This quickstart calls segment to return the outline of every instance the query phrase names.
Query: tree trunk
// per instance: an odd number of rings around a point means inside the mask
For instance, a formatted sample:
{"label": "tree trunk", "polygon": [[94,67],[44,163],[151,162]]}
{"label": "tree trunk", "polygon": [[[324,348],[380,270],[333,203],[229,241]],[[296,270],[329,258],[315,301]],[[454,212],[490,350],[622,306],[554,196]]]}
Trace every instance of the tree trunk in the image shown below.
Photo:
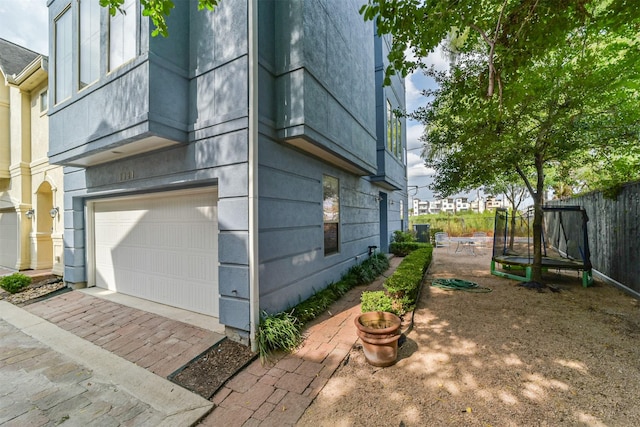
{"label": "tree trunk", "polygon": [[542,209],[544,198],[544,179],[543,162],[540,155],[536,155],[535,164],[537,175],[536,190],[533,196],[534,204],[534,217],[532,233],[533,235],[533,243],[534,249],[532,271],[532,281],[542,282],[542,233],[543,213]]}
{"label": "tree trunk", "polygon": [[516,228],[516,213],[517,213],[516,209],[512,209],[512,213],[510,221],[511,225],[509,234],[509,244],[508,246],[509,250],[513,252],[515,238]]}

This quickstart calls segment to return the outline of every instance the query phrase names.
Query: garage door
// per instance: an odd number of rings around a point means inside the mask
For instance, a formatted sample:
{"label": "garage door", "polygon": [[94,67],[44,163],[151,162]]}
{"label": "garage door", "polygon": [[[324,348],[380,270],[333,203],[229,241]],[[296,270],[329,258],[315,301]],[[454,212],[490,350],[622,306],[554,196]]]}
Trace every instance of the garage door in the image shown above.
{"label": "garage door", "polygon": [[95,202],[89,206],[93,211],[94,249],[89,258],[93,258],[94,284],[99,287],[212,316],[218,316],[217,243],[217,194],[215,189],[210,188],[206,190],[158,193],[150,196],[115,199]]}
{"label": "garage door", "polygon": [[10,211],[0,211],[0,266],[12,269],[16,268],[18,251],[18,233],[17,216],[16,211],[12,210]]}

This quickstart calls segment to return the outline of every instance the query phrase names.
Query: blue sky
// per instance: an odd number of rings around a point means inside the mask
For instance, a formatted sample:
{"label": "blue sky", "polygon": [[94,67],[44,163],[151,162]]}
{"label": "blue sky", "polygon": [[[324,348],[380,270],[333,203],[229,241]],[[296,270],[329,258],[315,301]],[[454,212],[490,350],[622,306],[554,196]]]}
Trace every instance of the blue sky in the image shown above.
{"label": "blue sky", "polygon": [[[47,0],[0,0],[0,37],[35,51],[42,54],[48,55],[48,10],[46,6]],[[422,133],[423,127],[419,123],[408,121],[407,126],[407,144],[408,148],[407,159],[409,186],[416,186],[420,187],[417,191],[409,190],[409,198],[432,199],[433,195],[426,187],[433,172],[425,167],[423,160],[419,157],[421,152],[419,138]],[[425,104],[425,100],[420,91],[433,86],[433,82],[419,72],[406,78],[406,96],[407,110],[411,111]],[[436,52],[429,56],[428,61],[440,69],[446,68],[447,60],[440,52]]]}
{"label": "blue sky", "polygon": [[0,38],[4,39],[42,54],[48,55],[48,10],[46,6],[47,0],[0,0]]}

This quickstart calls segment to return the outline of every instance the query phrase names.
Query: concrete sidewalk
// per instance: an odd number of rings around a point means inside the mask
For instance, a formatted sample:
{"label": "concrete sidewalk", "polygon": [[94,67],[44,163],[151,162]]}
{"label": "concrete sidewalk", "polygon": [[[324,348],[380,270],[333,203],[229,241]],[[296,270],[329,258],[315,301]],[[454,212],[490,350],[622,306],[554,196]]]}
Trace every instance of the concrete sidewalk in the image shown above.
{"label": "concrete sidewalk", "polygon": [[212,403],[134,364],[18,307],[0,300],[0,397],[0,424],[9,426],[40,425],[109,425],[190,426],[212,409]]}

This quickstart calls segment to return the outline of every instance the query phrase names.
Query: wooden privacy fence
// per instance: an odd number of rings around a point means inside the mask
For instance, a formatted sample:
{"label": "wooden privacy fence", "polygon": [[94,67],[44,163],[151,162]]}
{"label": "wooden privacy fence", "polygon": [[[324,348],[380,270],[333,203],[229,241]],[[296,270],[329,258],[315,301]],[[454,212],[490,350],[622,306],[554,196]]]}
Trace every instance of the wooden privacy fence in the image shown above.
{"label": "wooden privacy fence", "polygon": [[615,199],[605,198],[601,192],[595,192],[567,199],[550,201],[548,205],[580,205],[586,210],[589,219],[588,226],[588,236],[593,268],[600,273],[632,290],[636,295],[640,295],[640,182],[626,184]]}

